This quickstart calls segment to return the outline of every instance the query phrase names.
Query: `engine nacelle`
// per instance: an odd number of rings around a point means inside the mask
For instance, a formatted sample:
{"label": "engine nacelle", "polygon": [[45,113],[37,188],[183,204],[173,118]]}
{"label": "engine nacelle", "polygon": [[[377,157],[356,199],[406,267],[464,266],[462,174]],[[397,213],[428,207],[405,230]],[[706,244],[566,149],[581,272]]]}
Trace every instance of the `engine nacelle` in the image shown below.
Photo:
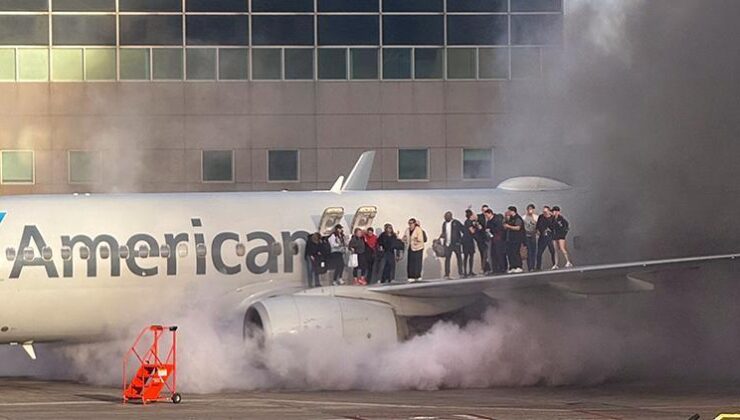
{"label": "engine nacelle", "polygon": [[254,304],[247,310],[244,322],[245,337],[251,337],[256,330],[262,330],[264,339],[268,341],[276,336],[310,331],[328,337],[342,338],[349,342],[396,342],[400,335],[397,318],[392,308],[384,303],[355,299],[330,296],[285,295],[265,299]]}

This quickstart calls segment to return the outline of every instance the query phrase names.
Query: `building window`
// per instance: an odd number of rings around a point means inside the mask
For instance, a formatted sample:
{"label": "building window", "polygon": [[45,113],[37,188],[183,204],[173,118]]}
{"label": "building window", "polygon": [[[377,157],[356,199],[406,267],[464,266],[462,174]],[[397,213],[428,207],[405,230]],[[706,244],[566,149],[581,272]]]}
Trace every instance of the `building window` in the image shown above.
{"label": "building window", "polygon": [[352,48],[350,51],[350,71],[351,79],[358,80],[378,79],[378,49],[374,48]]}
{"label": "building window", "polygon": [[443,48],[415,48],[414,53],[414,70],[416,79],[443,79]]}
{"label": "building window", "polygon": [[398,151],[398,180],[428,180],[428,149],[402,149]]}
{"label": "building window", "polygon": [[393,48],[391,49],[383,49],[383,78],[391,80],[396,79],[411,79],[411,49],[407,48]]}
{"label": "building window", "polygon": [[541,72],[540,53],[540,49],[535,47],[523,47],[519,48],[511,48],[511,79],[535,79],[540,77]]}
{"label": "building window", "polygon": [[158,49],[153,49],[152,53],[153,69],[152,75],[154,80],[182,80],[183,76],[183,50],[179,48],[162,48]]}
{"label": "building window", "polygon": [[249,57],[248,50],[243,48],[238,48],[234,49],[219,49],[219,80],[244,80],[248,79],[248,69]]}
{"label": "building window", "polygon": [[188,80],[216,80],[216,48],[189,48],[185,51],[187,52],[186,61],[186,71]]}
{"label": "building window", "polygon": [[326,80],[345,80],[347,77],[347,49],[318,49],[318,73],[319,79]]}
{"label": "building window", "polygon": [[447,50],[447,77],[450,79],[476,79],[476,49],[472,48],[455,48]]}
{"label": "building window", "polygon": [[99,178],[100,158],[100,153],[93,151],[69,151],[68,159],[69,167],[69,184],[92,184],[98,182]]}
{"label": "building window", "polygon": [[270,150],[268,153],[268,181],[286,182],[287,181],[299,181],[299,152],[296,150]]}
{"label": "building window", "polygon": [[285,79],[292,80],[313,80],[313,49],[294,49],[286,48],[284,51],[285,73]]}
{"label": "building window", "polygon": [[40,49],[20,48],[17,50],[18,58],[18,75],[20,81],[47,81],[49,74],[49,54],[47,49]]}
{"label": "building window", "polygon": [[0,49],[0,81],[16,81],[16,68],[15,49],[9,48]]}
{"label": "building window", "polygon": [[463,149],[463,179],[490,179],[492,175],[492,149]]}
{"label": "building window", "polygon": [[85,49],[85,76],[86,80],[116,80],[116,51],[112,48],[96,48],[94,49]]}
{"label": "building window", "polygon": [[202,150],[202,182],[233,182],[234,178],[233,163],[233,151],[229,150]]}
{"label": "building window", "polygon": [[150,50],[145,48],[140,49],[136,49],[121,49],[119,53],[120,65],[120,80],[150,80]]}
{"label": "building window", "polygon": [[83,80],[83,53],[82,49],[51,49],[52,67],[52,81],[79,81]]}
{"label": "building window", "polygon": [[32,184],[35,182],[34,153],[31,151],[6,150],[1,152],[1,180],[3,184]]}
{"label": "building window", "polygon": [[253,65],[252,70],[252,78],[255,80],[281,80],[282,67],[281,50],[279,49],[252,49],[252,61]]}
{"label": "building window", "polygon": [[508,79],[509,73],[509,51],[505,48],[479,48],[479,78],[484,79]]}

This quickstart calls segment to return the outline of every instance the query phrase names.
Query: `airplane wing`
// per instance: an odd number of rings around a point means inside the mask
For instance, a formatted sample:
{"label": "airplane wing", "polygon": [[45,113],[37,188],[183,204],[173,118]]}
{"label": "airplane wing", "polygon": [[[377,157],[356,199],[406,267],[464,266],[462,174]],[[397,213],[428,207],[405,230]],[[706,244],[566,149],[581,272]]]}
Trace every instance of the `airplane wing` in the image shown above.
{"label": "airplane wing", "polygon": [[499,292],[546,287],[550,287],[567,294],[584,296],[631,293],[652,290],[654,285],[649,281],[662,273],[695,269],[714,263],[740,261],[740,253],[710,256],[587,266],[551,271],[498,275],[455,280],[436,280],[405,284],[376,285],[367,288],[374,292],[404,297],[433,298],[467,296],[480,293],[493,294]]}

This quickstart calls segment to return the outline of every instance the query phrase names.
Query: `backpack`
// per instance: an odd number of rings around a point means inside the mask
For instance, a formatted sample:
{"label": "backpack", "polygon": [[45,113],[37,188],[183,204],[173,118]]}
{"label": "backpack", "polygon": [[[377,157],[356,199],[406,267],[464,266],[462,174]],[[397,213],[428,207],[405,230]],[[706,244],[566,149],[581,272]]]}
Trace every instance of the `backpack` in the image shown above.
{"label": "backpack", "polygon": [[423,241],[425,244],[428,240],[428,236],[427,238],[426,230],[425,232],[422,228],[423,237]]}

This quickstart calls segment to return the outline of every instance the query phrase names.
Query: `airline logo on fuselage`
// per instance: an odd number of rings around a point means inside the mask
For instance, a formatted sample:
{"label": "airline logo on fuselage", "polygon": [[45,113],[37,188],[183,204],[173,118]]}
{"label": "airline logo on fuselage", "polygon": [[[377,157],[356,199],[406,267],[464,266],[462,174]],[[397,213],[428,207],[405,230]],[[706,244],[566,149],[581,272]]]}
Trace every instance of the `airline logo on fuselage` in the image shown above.
{"label": "airline logo on fuselage", "polygon": [[[23,271],[33,267],[43,267],[48,278],[73,277],[76,266],[86,264],[86,277],[98,277],[98,259],[109,259],[110,277],[120,277],[123,264],[134,275],[145,277],[163,274],[173,276],[178,274],[178,260],[188,256],[195,259],[195,275],[206,275],[209,271],[209,259],[211,268],[222,274],[233,275],[246,271],[254,274],[277,273],[281,253],[283,273],[294,272],[294,259],[297,253],[296,240],[306,240],[309,232],[301,231],[281,231],[279,241],[270,233],[263,231],[253,231],[243,235],[233,231],[218,232],[208,242],[204,233],[200,232],[202,225],[201,219],[195,218],[190,220],[194,233],[166,233],[159,239],[148,233],[134,233],[124,243],[109,234],[100,234],[94,237],[82,234],[60,236],[60,249],[62,256],[62,263],[60,268],[52,257],[52,248],[36,225],[25,225],[10,275],[11,279],[20,278]],[[234,264],[225,262],[225,256],[232,260],[237,257],[244,261]],[[75,259],[75,251],[81,252],[86,249],[85,257]],[[153,257],[160,257],[167,262],[164,268]],[[34,250],[32,258],[27,257],[25,250]],[[6,212],[0,212],[0,223],[5,216]],[[146,251],[143,256],[139,251],[143,246]],[[247,244],[241,244],[244,237]],[[234,246],[226,247],[227,242]]]}

